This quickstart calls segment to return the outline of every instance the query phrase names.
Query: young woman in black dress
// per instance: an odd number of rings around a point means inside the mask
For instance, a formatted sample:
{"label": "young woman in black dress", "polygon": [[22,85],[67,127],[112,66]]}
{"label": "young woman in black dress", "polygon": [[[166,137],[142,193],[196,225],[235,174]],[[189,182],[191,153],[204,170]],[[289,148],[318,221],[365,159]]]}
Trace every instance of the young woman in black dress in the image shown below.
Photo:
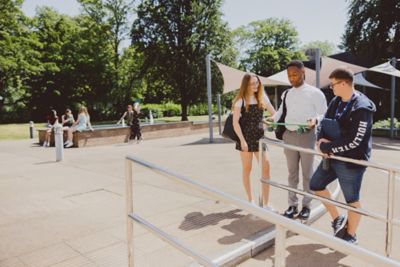
{"label": "young woman in black dress", "polygon": [[[251,74],[245,74],[242,80],[240,89],[233,101],[233,123],[234,129],[240,141],[236,143],[236,149],[240,151],[242,166],[242,174],[243,184],[249,201],[255,204],[251,188],[250,177],[253,155],[258,159],[259,157],[259,139],[263,136],[264,132],[263,128],[260,125],[263,119],[264,110],[267,110],[272,116],[275,112],[275,110],[270,102],[268,97],[265,92],[258,76]],[[264,179],[270,179],[270,168],[267,153],[264,153],[264,157],[262,160],[262,175]],[[269,189],[269,184],[262,183],[262,189],[263,207],[273,209],[268,205]]]}

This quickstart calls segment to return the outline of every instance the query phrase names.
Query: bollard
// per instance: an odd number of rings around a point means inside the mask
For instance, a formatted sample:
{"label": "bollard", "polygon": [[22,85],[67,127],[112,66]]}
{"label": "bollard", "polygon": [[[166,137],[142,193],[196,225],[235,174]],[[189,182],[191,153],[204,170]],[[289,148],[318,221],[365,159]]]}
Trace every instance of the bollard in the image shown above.
{"label": "bollard", "polygon": [[33,139],[34,138],[33,134],[34,130],[34,124],[32,120],[31,122],[30,120],[29,125],[30,139]]}
{"label": "bollard", "polygon": [[155,124],[154,123],[153,114],[152,116],[152,112],[150,109],[149,114],[149,120],[151,125]]}
{"label": "bollard", "polygon": [[54,135],[55,143],[56,157],[56,161],[58,162],[63,160],[64,153],[63,138],[63,128],[61,124],[57,122],[56,123],[54,126]]}

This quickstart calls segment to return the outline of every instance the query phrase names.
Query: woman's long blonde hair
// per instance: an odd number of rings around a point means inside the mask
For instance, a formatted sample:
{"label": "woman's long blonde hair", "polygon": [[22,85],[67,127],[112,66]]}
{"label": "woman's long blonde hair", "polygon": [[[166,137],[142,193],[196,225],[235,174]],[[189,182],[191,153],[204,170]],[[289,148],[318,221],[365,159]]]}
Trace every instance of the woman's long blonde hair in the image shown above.
{"label": "woman's long blonde hair", "polygon": [[248,73],[243,76],[239,92],[238,93],[235,97],[232,103],[232,111],[234,108],[235,104],[238,100],[243,99],[245,100],[245,108],[247,112],[248,110],[248,106],[250,94],[249,93],[249,84],[252,77],[256,77],[259,83],[258,86],[258,90],[256,94],[255,95],[259,109],[264,109],[266,108],[266,104],[263,97],[263,86],[258,76],[253,74],[248,74]]}
{"label": "woman's long blonde hair", "polygon": [[85,106],[81,106],[80,109],[79,113],[86,113],[84,114],[88,117],[90,117],[86,107]]}

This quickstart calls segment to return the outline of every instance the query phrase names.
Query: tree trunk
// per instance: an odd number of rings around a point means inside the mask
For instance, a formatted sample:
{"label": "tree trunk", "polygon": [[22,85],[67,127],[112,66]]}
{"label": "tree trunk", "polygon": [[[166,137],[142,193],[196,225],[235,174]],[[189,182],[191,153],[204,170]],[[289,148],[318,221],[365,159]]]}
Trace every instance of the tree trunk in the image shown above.
{"label": "tree trunk", "polygon": [[188,121],[188,105],[186,101],[182,99],[181,104],[182,113],[181,116],[181,121]]}

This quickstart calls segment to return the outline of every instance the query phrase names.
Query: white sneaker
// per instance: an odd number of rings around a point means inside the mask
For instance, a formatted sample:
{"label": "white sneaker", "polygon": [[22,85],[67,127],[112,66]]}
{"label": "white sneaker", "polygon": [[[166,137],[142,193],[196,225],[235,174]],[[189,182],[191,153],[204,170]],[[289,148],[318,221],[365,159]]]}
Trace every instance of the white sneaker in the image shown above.
{"label": "white sneaker", "polygon": [[43,143],[42,147],[47,147],[47,142],[46,141],[44,142]]}
{"label": "white sneaker", "polygon": [[47,142],[47,145],[45,146],[50,147],[50,142]]}
{"label": "white sneaker", "polygon": [[69,148],[73,146],[73,142],[69,141],[65,146],[67,148]]}
{"label": "white sneaker", "polygon": [[274,206],[268,205],[263,205],[263,208],[272,212],[277,213],[279,212],[277,210],[272,207]]}
{"label": "white sneaker", "polygon": [[66,145],[70,142],[69,141],[68,139],[67,141],[65,141],[63,145],[65,146]]}

